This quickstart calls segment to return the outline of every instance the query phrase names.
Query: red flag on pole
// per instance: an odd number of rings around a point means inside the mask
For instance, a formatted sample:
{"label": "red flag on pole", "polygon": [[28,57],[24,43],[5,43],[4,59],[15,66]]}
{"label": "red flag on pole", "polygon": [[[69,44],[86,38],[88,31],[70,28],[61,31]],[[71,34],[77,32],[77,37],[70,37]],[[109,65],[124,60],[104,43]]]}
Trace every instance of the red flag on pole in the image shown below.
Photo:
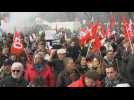
{"label": "red flag on pole", "polygon": [[132,33],[132,23],[131,18],[127,27],[126,25],[126,30],[125,35],[127,40],[131,41]]}
{"label": "red flag on pole", "polygon": [[85,30],[81,29],[80,32],[80,36],[79,41],[81,46],[84,46],[85,43],[87,38],[86,35],[87,37],[87,32]]}
{"label": "red flag on pole", "polygon": [[115,24],[114,17],[115,16],[111,16],[111,26],[113,29]]}
{"label": "red flag on pole", "polygon": [[91,31],[91,33],[92,37],[96,37],[96,34],[98,27],[99,22],[98,21],[92,26]]}
{"label": "red flag on pole", "polygon": [[122,17],[122,20],[123,32],[125,36],[125,39],[129,41],[131,47],[132,53],[133,55],[134,51],[132,45],[131,39],[132,35],[132,22],[130,18],[129,25],[127,22],[125,18],[126,17]]}
{"label": "red flag on pole", "polygon": [[20,36],[19,32],[15,32],[14,35],[13,42],[11,48],[11,54],[14,54],[18,56],[18,54],[19,56],[22,51],[23,49],[23,44],[21,43]]}
{"label": "red flag on pole", "polygon": [[123,15],[122,20],[123,31],[125,38],[125,39],[130,41],[130,40],[131,28],[130,30],[131,26],[130,23],[129,25],[125,18]]}
{"label": "red flag on pole", "polygon": [[19,39],[20,35],[19,32],[15,31],[13,39],[14,42],[15,40],[15,38],[18,37]]}
{"label": "red flag on pole", "polygon": [[102,23],[101,25],[101,30],[100,28],[101,32],[101,35],[102,33],[103,37],[106,37],[106,33],[104,29],[104,25]]}
{"label": "red flag on pole", "polygon": [[94,42],[92,44],[92,48],[93,52],[95,52],[100,48],[101,44],[100,38],[97,36],[96,35]]}
{"label": "red flag on pole", "polygon": [[124,26],[128,26],[128,24],[126,20],[125,16],[122,16],[121,20],[122,18],[122,25]]}

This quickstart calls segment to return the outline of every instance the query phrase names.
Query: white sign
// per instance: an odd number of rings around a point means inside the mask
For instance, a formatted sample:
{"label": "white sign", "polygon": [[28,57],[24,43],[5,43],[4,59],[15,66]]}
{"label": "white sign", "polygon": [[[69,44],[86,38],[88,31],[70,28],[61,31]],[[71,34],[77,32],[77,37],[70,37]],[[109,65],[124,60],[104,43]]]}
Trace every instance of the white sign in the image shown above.
{"label": "white sign", "polygon": [[56,39],[56,30],[46,30],[45,33],[45,40],[52,40]]}
{"label": "white sign", "polygon": [[6,32],[7,28],[7,22],[5,20],[1,20],[1,27],[2,31]]}

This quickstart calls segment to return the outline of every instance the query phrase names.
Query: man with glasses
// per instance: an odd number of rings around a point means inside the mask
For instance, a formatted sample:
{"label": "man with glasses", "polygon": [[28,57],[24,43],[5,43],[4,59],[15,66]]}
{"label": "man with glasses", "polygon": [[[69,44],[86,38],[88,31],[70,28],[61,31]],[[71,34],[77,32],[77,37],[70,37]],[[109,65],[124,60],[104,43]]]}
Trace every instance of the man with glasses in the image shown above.
{"label": "man with glasses", "polygon": [[11,75],[2,79],[0,82],[0,87],[27,87],[28,84],[26,80],[24,80],[23,75],[24,68],[22,64],[23,63],[18,62],[14,62],[11,67]]}

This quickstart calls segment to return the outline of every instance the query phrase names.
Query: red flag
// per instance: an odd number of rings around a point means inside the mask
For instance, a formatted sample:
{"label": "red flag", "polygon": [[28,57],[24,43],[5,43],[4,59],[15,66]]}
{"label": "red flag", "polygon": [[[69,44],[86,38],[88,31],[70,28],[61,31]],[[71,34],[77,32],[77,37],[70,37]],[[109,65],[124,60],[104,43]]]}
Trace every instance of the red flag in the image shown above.
{"label": "red flag", "polygon": [[106,37],[106,33],[104,29],[104,25],[102,23],[101,25],[101,29],[100,29],[103,36],[104,37]]}
{"label": "red flag", "polygon": [[93,43],[92,44],[92,48],[93,52],[95,52],[100,48],[101,44],[100,38],[98,36],[96,37],[95,38],[95,39]]}
{"label": "red flag", "polygon": [[91,33],[92,37],[96,37],[96,34],[98,27],[99,22],[98,21],[92,26],[91,31]]}
{"label": "red flag", "polygon": [[125,38],[125,39],[130,41],[130,40],[132,33],[131,25],[132,25],[130,21],[129,25],[125,18],[123,15],[122,20],[123,31]]}
{"label": "red flag", "polygon": [[14,42],[16,37],[20,37],[20,36],[19,32],[17,32],[15,31],[13,39]]}
{"label": "red flag", "polygon": [[17,31],[16,33],[15,31],[13,41],[11,48],[11,53],[17,55],[17,56],[21,54],[19,53],[21,53],[23,48],[23,44],[22,44],[20,39],[20,35]]}
{"label": "red flag", "polygon": [[113,29],[115,24],[114,20],[114,16],[111,16],[111,26]]}
{"label": "red flag", "polygon": [[80,32],[80,36],[79,41],[81,46],[84,46],[85,43],[87,38],[86,35],[87,37],[87,32],[85,30],[81,29]]}
{"label": "red flag", "polygon": [[128,39],[130,40],[132,36],[132,20],[130,18],[128,28],[127,29]]}
{"label": "red flag", "polygon": [[123,15],[122,18],[121,17],[123,26],[128,26],[128,24],[125,17]]}

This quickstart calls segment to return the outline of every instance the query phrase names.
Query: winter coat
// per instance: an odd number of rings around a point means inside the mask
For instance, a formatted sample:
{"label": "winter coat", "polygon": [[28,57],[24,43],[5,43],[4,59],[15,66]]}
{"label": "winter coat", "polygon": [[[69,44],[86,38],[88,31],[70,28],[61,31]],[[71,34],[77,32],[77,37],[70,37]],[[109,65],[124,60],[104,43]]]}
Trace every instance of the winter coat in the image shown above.
{"label": "winter coat", "polygon": [[130,83],[130,85],[131,83],[133,87],[134,85],[134,55],[130,55],[132,56],[129,56],[128,67],[127,66],[128,79]]}
{"label": "winter coat", "polygon": [[27,63],[26,65],[25,74],[24,75],[26,80],[30,82],[35,81],[33,80],[37,80],[35,79],[40,76],[44,81],[43,81],[45,86],[49,87],[53,87],[54,85],[53,75],[50,67],[49,66],[45,64],[41,70],[42,71],[38,72],[34,69],[32,65]]}
{"label": "winter coat", "polygon": [[[82,76],[81,75],[80,79],[75,81],[66,87],[86,87],[86,85],[84,83],[84,78],[86,77]],[[101,82],[97,80],[96,82],[96,86],[94,87],[101,87]]]}
{"label": "winter coat", "polygon": [[19,80],[13,78],[12,76],[7,76],[9,77],[6,77],[0,80],[0,87],[27,87],[28,83],[22,76]]}
{"label": "winter coat", "polygon": [[55,60],[51,60],[53,61],[49,63],[51,63],[52,71],[54,75],[55,79],[56,80],[59,73],[64,70],[64,66],[63,61],[61,61],[58,59],[53,59]]}
{"label": "winter coat", "polygon": [[118,61],[118,63],[119,71],[122,76],[127,78],[128,76],[127,77],[128,74],[126,70],[128,69],[127,66],[128,68],[129,58],[131,54],[129,53],[132,53],[128,50],[127,52],[124,47],[120,47],[117,52],[117,56],[116,54]]}
{"label": "winter coat", "polygon": [[117,84],[126,83],[126,79],[125,81],[120,75],[116,75],[118,76],[113,80],[109,80],[108,77],[105,77],[104,82],[103,80],[104,83],[102,84],[106,87],[113,87],[117,85]]}

